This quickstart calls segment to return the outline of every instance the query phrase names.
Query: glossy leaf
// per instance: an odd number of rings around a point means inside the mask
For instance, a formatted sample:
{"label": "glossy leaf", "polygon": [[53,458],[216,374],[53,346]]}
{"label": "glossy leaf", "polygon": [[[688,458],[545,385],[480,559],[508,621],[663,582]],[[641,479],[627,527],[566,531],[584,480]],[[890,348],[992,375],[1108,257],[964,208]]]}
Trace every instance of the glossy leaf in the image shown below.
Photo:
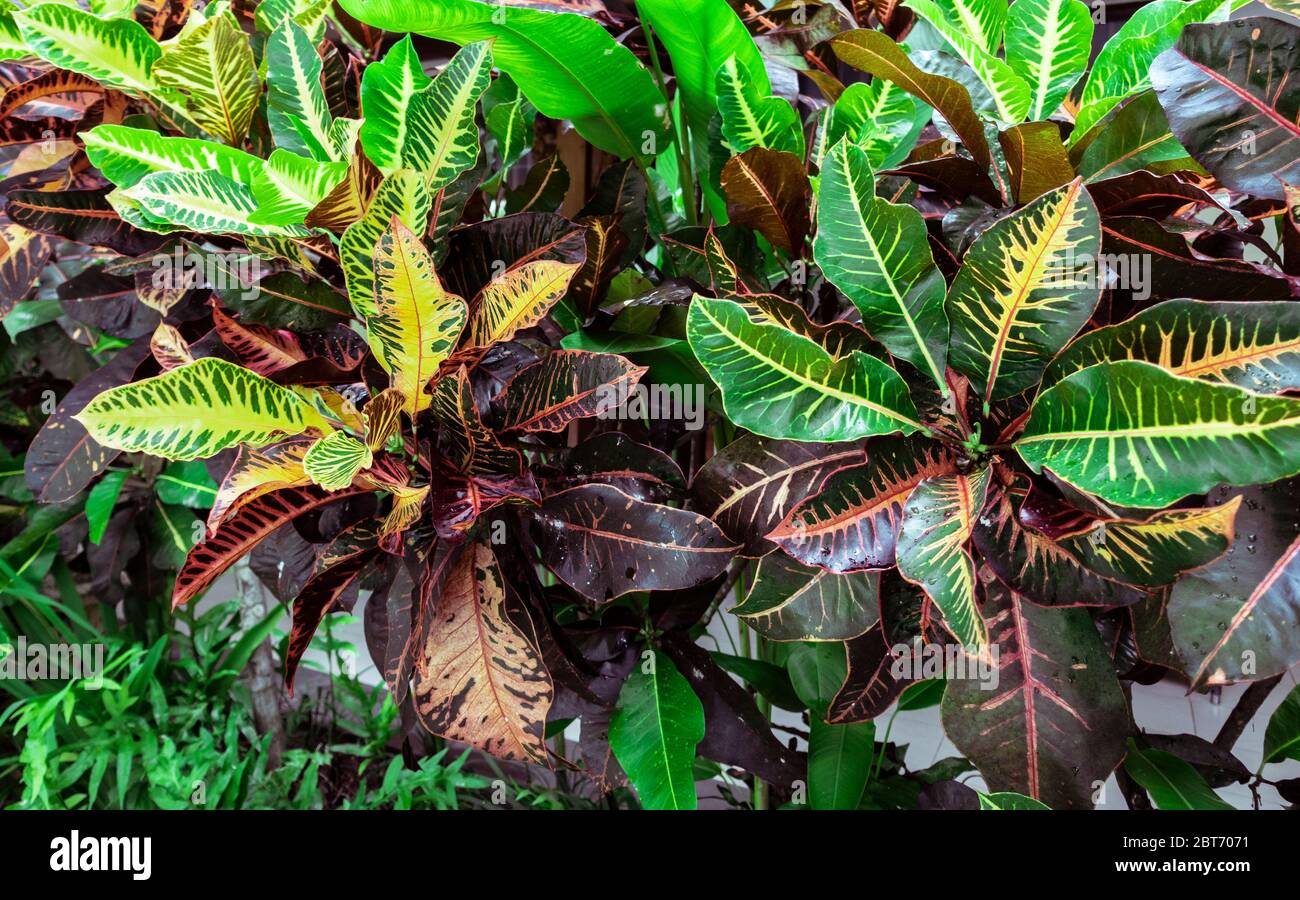
{"label": "glossy leaf", "polygon": [[949,680],[942,704],[943,729],[959,750],[977,766],[992,790],[1020,792],[1053,808],[1091,808],[1097,784],[1104,782],[1124,756],[1130,717],[1125,698],[1088,612],[1076,609],[1048,609],[1031,604],[1013,592],[990,585],[990,599],[985,611],[992,643],[997,646],[998,684],[989,692],[977,678]]}
{"label": "glossy leaf", "polygon": [[100,17],[72,6],[55,3],[44,3],[14,13],[13,17],[28,47],[44,60],[58,67],[84,75],[113,88],[142,93],[158,87],[150,70],[161,54],[161,47],[144,28],[130,19]]}
{"label": "glossy leaf", "polygon": [[773,246],[794,257],[802,257],[804,241],[809,230],[808,203],[809,184],[800,159],[789,153],[771,150],[756,146],[728,160],[721,171],[721,185],[726,195],[728,215],[733,222],[752,228],[762,234]]}
{"label": "glossy leaf", "polygon": [[948,340],[948,321],[944,311],[946,285],[931,255],[923,217],[912,207],[894,204],[875,196],[873,175],[865,151],[843,141],[832,147],[821,169],[819,197],[818,230],[814,245],[814,255],[825,276],[847,296],[861,312],[864,327],[893,353],[923,371],[946,390],[944,371]]}
{"label": "glossy leaf", "polygon": [[716,80],[717,107],[721,118],[722,137],[733,154],[740,154],[754,147],[786,152],[800,158],[804,156],[804,142],[802,126],[798,114],[788,101],[765,93],[766,74],[756,83],[750,71],[733,55],[727,59],[717,71]]}
{"label": "glossy leaf", "polygon": [[865,464],[841,468],[826,478],[820,491],[801,500],[767,536],[788,554],[801,562],[838,572],[885,568],[895,564],[895,553],[904,505],[914,488],[926,479],[954,472],[952,458],[933,442],[921,437],[904,438],[890,437],[869,441]]}
{"label": "glossy leaf", "polygon": [[538,527],[538,538],[547,565],[564,582],[592,601],[606,602],[634,590],[678,590],[711,580],[723,571],[737,550],[716,525],[696,513],[636,499],[609,485],[590,484],[553,494],[532,516]]}
{"label": "glossy leaf", "polygon": [[616,708],[609,725],[609,746],[635,788],[642,805],[648,809],[695,809],[697,804],[693,770],[696,747],[705,735],[704,709],[689,684],[666,655],[652,649],[631,672],[620,690]]}
{"label": "glossy leaf", "polygon": [[1149,792],[1156,807],[1163,810],[1231,810],[1232,805],[1218,797],[1193,766],[1171,753],[1156,749],[1140,749],[1130,740],[1125,770],[1135,781]]}
{"label": "glossy leaf", "polygon": [[317,441],[309,448],[303,458],[304,470],[311,482],[330,492],[350,486],[354,478],[361,470],[370,466],[373,460],[370,447],[343,432],[336,431]]}
{"label": "glossy leaf", "polygon": [[381,183],[362,218],[348,227],[344,233],[339,246],[340,263],[344,271],[349,301],[360,316],[367,317],[375,311],[375,276],[374,251],[395,216],[412,234],[421,235],[426,229],[432,206],[431,194],[424,189],[422,177],[410,170],[399,170]]}
{"label": "glossy leaf", "polygon": [[971,652],[982,651],[989,642],[988,628],[980,611],[974,561],[966,546],[987,498],[991,470],[984,468],[970,475],[957,473],[932,477],[921,481],[911,493],[904,505],[897,547],[899,572],[910,582],[920,586],[942,612],[947,629]]}
{"label": "glossy leaf", "polygon": [[780,553],[771,553],[760,561],[752,586],[744,599],[730,611],[744,620],[758,633],[773,641],[846,641],[863,634],[879,620],[879,575],[873,572],[836,574],[820,568],[807,566]]}
{"label": "glossy leaf", "polygon": [[697,510],[711,518],[731,538],[743,544],[742,555],[762,556],[774,547],[767,536],[796,504],[816,493],[828,476],[840,469],[860,464],[865,459],[862,444],[854,442],[819,445],[777,440],[750,433],[727,445],[708,460],[695,475],[691,487]]}
{"label": "glossy leaf", "polygon": [[1129,361],[1097,365],[1066,377],[1036,399],[1024,432],[1014,446],[1035,472],[1045,467],[1071,484],[1113,503],[1141,507],[1163,507],[1190,494],[1203,493],[1218,484],[1249,484],[1275,480],[1300,471],[1300,401],[1252,394],[1239,388],[1179,377],[1145,362]]}
{"label": "glossy leaf", "polygon": [[438,601],[438,615],[427,617],[428,627],[421,631],[412,689],[416,714],[430,733],[481,749],[501,759],[529,761],[549,765],[543,736],[546,718],[555,691],[534,639],[518,625],[511,612],[502,571],[490,546],[476,541],[452,567]]}
{"label": "glossy leaf", "polygon": [[947,311],[952,333],[948,364],[971,379],[974,388],[990,402],[1012,396],[1036,384],[1048,362],[1090,318],[1100,298],[1101,286],[1096,270],[1101,235],[1095,206],[1078,179],[1049,193],[984,231],[965,255],[963,265],[947,294]]}
{"label": "glossy leaf", "polygon": [[507,271],[486,285],[471,303],[466,338],[466,347],[487,347],[499,342],[508,341],[519,331],[536,325],[563,296],[579,267],[576,263],[567,263],[543,259],[524,263]]}
{"label": "glossy leaf", "polygon": [[1149,75],[1174,133],[1191,154],[1227,187],[1261,197],[1284,200],[1283,182],[1300,179],[1300,126],[1295,119],[1300,103],[1300,83],[1292,83],[1291,75],[1300,67],[1300,26],[1271,18],[1257,17],[1210,25],[1190,24],[1179,37],[1177,44],[1156,58]]}
{"label": "glossy leaf", "polygon": [[375,311],[366,318],[368,340],[381,367],[390,374],[392,383],[406,398],[405,411],[412,416],[429,406],[430,398],[425,388],[442,363],[451,353],[469,314],[465,302],[444,289],[434,269],[432,259],[416,235],[395,217],[374,250],[375,280]]}
{"label": "glossy leaf", "polygon": [[540,113],[554,119],[572,121],[576,130],[595,146],[624,158],[648,159],[667,147],[667,120],[662,97],[651,76],[628,49],[614,40],[597,21],[576,15],[510,7],[504,16],[492,5],[459,0],[343,0],[343,9],[362,22],[397,33],[411,31],[460,44],[492,40],[493,63],[511,77]]}
{"label": "glossy leaf", "polygon": [[206,358],[154,377],[103,392],[75,416],[101,445],[178,460],[202,458],[238,444],[257,446],[313,429],[330,430],[323,418],[291,391],[249,371],[217,358]]}
{"label": "glossy leaf", "polygon": [[185,91],[188,115],[200,128],[233,146],[241,145],[248,133],[261,91],[261,87],[248,38],[238,27],[232,15],[227,13],[214,16],[181,36],[176,44],[165,49],[152,68],[152,76],[161,84]]}
{"label": "glossy leaf", "polygon": [[614,354],[601,354],[578,350],[557,350],[548,354],[539,362],[520,371],[509,383],[503,392],[501,402],[504,412],[501,426],[503,430],[556,432],[579,418],[595,416],[618,407],[647,371]]}
{"label": "glossy leaf", "polygon": [[900,376],[879,360],[856,351],[838,360],[811,339],[791,331],[761,314],[752,315],[734,301],[695,296],[687,318],[687,336],[694,354],[721,389],[728,416],[735,424],[768,437],[807,441],[832,442],[897,431],[908,433],[919,430],[915,408]]}
{"label": "glossy leaf", "polygon": [[1063,100],[1086,71],[1092,42],[1093,22],[1091,9],[1079,0],[1016,0],[1009,9],[1006,31],[1006,62],[1030,88],[1031,101],[1026,116],[1032,121],[1046,120],[1057,110]]}

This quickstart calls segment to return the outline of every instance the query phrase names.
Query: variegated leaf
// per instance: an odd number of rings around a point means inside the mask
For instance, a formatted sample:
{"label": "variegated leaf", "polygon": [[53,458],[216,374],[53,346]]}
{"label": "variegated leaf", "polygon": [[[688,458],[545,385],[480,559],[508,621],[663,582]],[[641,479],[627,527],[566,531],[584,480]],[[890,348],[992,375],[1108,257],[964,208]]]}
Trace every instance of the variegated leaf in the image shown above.
{"label": "variegated leaf", "polygon": [[549,764],[543,731],[553,695],[553,685],[533,638],[515,623],[521,612],[509,610],[503,575],[490,546],[476,541],[453,566],[437,603],[437,614],[426,610],[414,677],[415,710],[423,726],[435,735],[474,746],[499,758]]}
{"label": "variegated leaf", "polygon": [[330,425],[296,394],[250,371],[220,359],[209,357],[151,378],[105,391],[88,404],[76,417],[95,440],[104,446],[179,460],[204,458],[238,444],[258,446],[313,429],[328,433]]}
{"label": "variegated leaf", "polygon": [[161,84],[184,91],[187,95],[185,107],[192,121],[205,131],[233,146],[240,146],[247,135],[260,97],[261,87],[248,37],[237,25],[231,12],[224,12],[183,33],[175,44],[165,49],[152,68],[152,76]]}
{"label": "variegated leaf", "polygon": [[312,482],[328,491],[334,491],[350,486],[358,473],[372,464],[373,457],[369,447],[344,432],[335,431],[314,443],[303,458],[304,471]]}
{"label": "variegated leaf", "polygon": [[897,548],[899,571],[909,581],[921,587],[942,612],[946,627],[966,647],[984,649],[988,643],[988,630],[979,607],[979,596],[973,559],[966,545],[987,498],[991,469],[985,468],[971,474],[956,473],[928,478],[916,486],[904,506]]}
{"label": "variegated leaf", "polygon": [[767,536],[793,558],[837,573],[884,568],[895,565],[897,541],[904,505],[914,488],[924,480],[954,472],[953,458],[931,440],[918,437],[905,438],[891,437],[870,440],[867,447],[865,464],[833,472],[818,492],[800,501]]}
{"label": "variegated leaf", "polygon": [[517,450],[503,446],[491,430],[484,426],[475,406],[466,368],[460,367],[455,372],[442,376],[434,385],[432,404],[434,416],[442,426],[447,445],[447,456],[461,472],[468,474],[518,474],[522,468],[522,458]]}
{"label": "variegated leaf", "polygon": [[375,247],[375,311],[366,318],[368,340],[381,367],[390,374],[392,383],[406,398],[405,411],[412,416],[429,406],[430,398],[425,388],[443,361],[451,354],[467,318],[467,308],[462,298],[445,291],[434,269],[432,259],[417,236],[395,216]]}
{"label": "variegated leaf", "polygon": [[501,394],[501,405],[504,411],[501,428],[506,431],[560,431],[578,418],[595,416],[616,408],[624,402],[647,370],[643,367],[635,366],[622,356],[578,350],[555,350],[540,361],[518,372],[507,385]]}
{"label": "variegated leaf", "polygon": [[57,3],[43,3],[14,13],[13,17],[28,47],[43,59],[60,68],[82,74],[110,87],[140,93],[152,91],[158,86],[150,70],[161,55],[161,47],[140,24],[129,19],[103,18],[74,6]]}
{"label": "variegated leaf", "polygon": [[948,364],[971,379],[972,384],[989,402],[1015,395],[1036,384],[1049,361],[1087,322],[1100,299],[1101,287],[1096,261],[1102,245],[1097,210],[1079,179],[1046,194],[985,230],[966,253],[962,266],[948,292],[946,306],[952,332]]}
{"label": "variegated leaf", "polygon": [[509,340],[519,331],[536,325],[563,296],[580,265],[552,260],[533,260],[508,270],[485,286],[471,304],[470,317],[465,347],[481,348]]}
{"label": "variegated leaf", "polygon": [[267,79],[267,113],[269,126],[277,146],[318,161],[334,161],[346,158],[335,145],[335,136],[330,132],[334,121],[328,109],[321,77],[323,63],[313,43],[303,28],[291,20],[287,20],[278,26],[267,40],[265,52]]}
{"label": "variegated leaf", "polygon": [[273,491],[306,485],[310,483],[303,464],[304,457],[313,442],[305,439],[294,439],[255,449],[247,446],[241,446],[232,465],[220,485],[208,518],[208,532],[214,532],[219,525],[242,505]]}
{"label": "variegated leaf", "polygon": [[382,449],[393,435],[398,433],[400,428],[400,414],[406,404],[405,395],[398,389],[390,387],[371,397],[362,411],[365,418],[366,443],[371,450],[376,452]]}
{"label": "variegated leaf", "polygon": [[875,572],[834,573],[822,568],[807,566],[778,552],[764,557],[760,562],[751,587],[744,600],[730,611],[766,638],[776,641],[846,641],[863,634],[879,621],[879,575]]}
{"label": "variegated leaf", "polygon": [[396,216],[407,229],[417,235],[423,234],[428,222],[432,206],[432,195],[424,189],[422,177],[411,170],[401,170],[391,175],[381,183],[362,218],[348,227],[340,241],[340,264],[344,271],[349,300],[354,310],[364,319],[375,311],[374,249]]}

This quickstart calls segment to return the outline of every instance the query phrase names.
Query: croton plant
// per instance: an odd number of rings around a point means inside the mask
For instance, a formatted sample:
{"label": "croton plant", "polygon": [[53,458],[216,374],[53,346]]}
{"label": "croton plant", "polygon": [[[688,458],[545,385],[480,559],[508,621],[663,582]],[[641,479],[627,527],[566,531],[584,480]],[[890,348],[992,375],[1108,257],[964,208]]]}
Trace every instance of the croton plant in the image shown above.
{"label": "croton plant", "polygon": [[[644,807],[695,807],[698,780],[748,784],[757,807],[1094,806],[1116,769],[1129,804],[1168,803],[1170,780],[1198,787],[1171,795],[1222,804],[1209,788],[1247,777],[1228,745],[1142,731],[1131,716],[1131,686],[1174,675],[1196,690],[1275,677],[1300,661],[1300,304],[1300,27],[1283,16],[1232,18],[1240,0],[1154,0],[1099,37],[1106,8],[1073,0],[781,0],[769,6],[742,0],[217,0],[91,0],[89,11],[69,3],[3,4],[4,308],[10,333],[58,322],[101,366],[62,395],[25,457],[26,482],[39,501],[67,503],[89,489],[101,525],[130,471],[162,489],[213,477],[207,522],[163,521],[183,546],[171,602],[191,603],[250,552],[293,614],[283,667],[289,684],[322,619],[365,595],[366,642],[411,726],[508,760],[567,771],[600,793],[630,783]],[[962,755],[915,771],[875,718],[941,702],[943,729]],[[111,582],[142,593],[123,557]],[[977,769],[989,794],[956,784]]]}

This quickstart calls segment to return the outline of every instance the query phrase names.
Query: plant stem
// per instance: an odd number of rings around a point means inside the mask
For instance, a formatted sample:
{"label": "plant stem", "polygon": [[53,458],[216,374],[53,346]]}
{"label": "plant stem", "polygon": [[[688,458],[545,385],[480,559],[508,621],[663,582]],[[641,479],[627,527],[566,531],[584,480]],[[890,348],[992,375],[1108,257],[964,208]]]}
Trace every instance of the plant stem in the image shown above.
{"label": "plant stem", "polygon": [[652,27],[637,12],[647,38],[648,52],[655,78],[669,108],[670,121],[673,125],[674,143],[678,165],[679,182],[683,196],[683,202],[688,224],[695,227],[699,221],[696,206],[693,172],[690,167],[690,157],[685,126],[681,120],[681,114],[673,117],[666,84],[659,61],[657,47]]}

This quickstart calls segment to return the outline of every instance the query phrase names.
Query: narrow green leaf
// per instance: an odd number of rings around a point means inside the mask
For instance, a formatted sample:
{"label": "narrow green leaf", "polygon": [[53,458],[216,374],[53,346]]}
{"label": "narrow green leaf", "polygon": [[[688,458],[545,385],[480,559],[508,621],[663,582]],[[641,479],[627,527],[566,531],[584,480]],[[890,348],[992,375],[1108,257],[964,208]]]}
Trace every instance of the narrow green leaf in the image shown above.
{"label": "narrow green leaf", "polygon": [[129,473],[124,470],[108,471],[88,493],[85,505],[85,512],[89,529],[89,539],[92,544],[98,545],[106,529],[124,482]]}
{"label": "narrow green leaf", "polygon": [[705,732],[704,709],[689,683],[678,671],[669,657],[657,650],[647,652],[628,677],[620,691],[616,709],[610,721],[608,734],[610,747],[636,789],[643,806],[649,809],[695,809],[697,804],[693,773],[695,749]]}

